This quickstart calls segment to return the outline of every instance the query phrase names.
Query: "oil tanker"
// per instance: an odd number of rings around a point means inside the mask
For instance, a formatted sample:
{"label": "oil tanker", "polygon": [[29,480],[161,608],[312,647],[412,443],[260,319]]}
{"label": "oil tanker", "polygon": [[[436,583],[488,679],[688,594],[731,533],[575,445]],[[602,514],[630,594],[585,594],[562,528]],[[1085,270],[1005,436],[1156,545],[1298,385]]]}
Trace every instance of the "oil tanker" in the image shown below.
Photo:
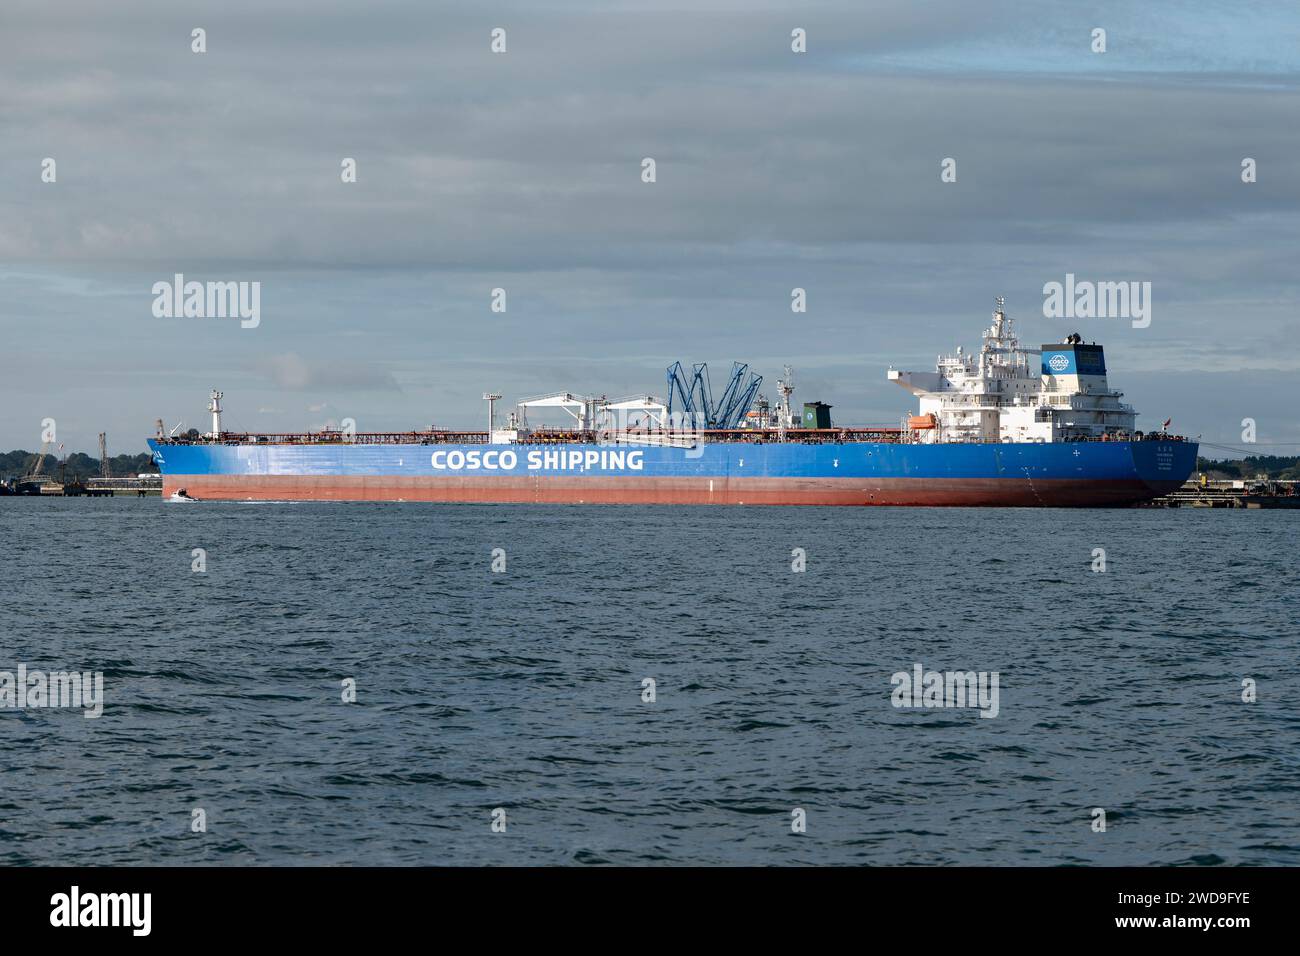
{"label": "oil tanker", "polygon": [[[549,503],[1127,507],[1181,488],[1196,464],[1198,444],[1166,431],[1136,431],[1136,413],[1108,383],[1103,348],[1072,333],[1061,343],[1022,348],[1000,298],[979,350],[940,356],[934,372],[888,371],[888,378],[917,396],[920,411],[891,426],[835,427],[826,404],[809,401],[798,414],[790,405],[793,385],[788,366],[775,405],[756,395],[761,380],[738,365],[720,399],[714,402],[704,366],[695,366],[693,378],[677,364],[668,370],[668,401],[649,396],[618,401],[561,393],[521,402],[498,428],[495,393],[488,394],[488,428],[481,431],[426,430],[394,433],[358,433],[349,428],[290,434],[235,433],[222,430],[222,392],[211,393],[212,431],[166,435],[161,427],[149,444],[164,481],[164,496],[203,500],[345,500]],[[566,427],[531,427],[527,416],[545,409],[568,414]]]}

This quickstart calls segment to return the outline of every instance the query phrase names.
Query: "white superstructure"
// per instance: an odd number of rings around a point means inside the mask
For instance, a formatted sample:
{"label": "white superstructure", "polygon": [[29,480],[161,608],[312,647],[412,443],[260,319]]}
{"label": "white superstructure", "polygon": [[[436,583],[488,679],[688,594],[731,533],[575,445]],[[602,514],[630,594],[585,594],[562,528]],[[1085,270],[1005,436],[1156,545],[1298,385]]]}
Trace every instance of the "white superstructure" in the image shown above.
{"label": "white superstructure", "polygon": [[1133,432],[1137,413],[1107,383],[1103,350],[1100,345],[1083,343],[1078,334],[1069,335],[1061,345],[1045,345],[1040,349],[1020,347],[1012,319],[1006,316],[999,296],[991,327],[984,331],[983,344],[978,353],[965,353],[959,345],[955,355],[939,356],[935,372],[914,373],[889,369],[888,378],[920,397],[920,414],[907,420],[912,439],[923,442],[1049,442],[1126,437]]}
{"label": "white superstructure", "polygon": [[225,394],[217,389],[212,389],[210,393],[210,401],[208,406],[208,410],[212,416],[212,430],[208,437],[215,439],[219,439],[222,433],[221,416],[223,410],[220,403]]}

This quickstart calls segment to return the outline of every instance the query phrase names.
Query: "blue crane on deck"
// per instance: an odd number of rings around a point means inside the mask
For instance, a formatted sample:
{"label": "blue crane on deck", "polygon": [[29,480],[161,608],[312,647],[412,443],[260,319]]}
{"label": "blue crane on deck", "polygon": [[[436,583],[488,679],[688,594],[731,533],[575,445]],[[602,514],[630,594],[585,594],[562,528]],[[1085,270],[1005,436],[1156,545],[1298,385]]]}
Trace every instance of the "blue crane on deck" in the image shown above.
{"label": "blue crane on deck", "polygon": [[749,371],[749,367],[746,363],[733,362],[730,378],[718,401],[714,401],[706,363],[695,364],[689,378],[680,361],[667,368],[668,397],[667,402],[668,415],[673,415],[675,407],[679,414],[685,414],[693,426],[714,429],[733,429],[739,427],[751,405],[762,381],[762,377]]}

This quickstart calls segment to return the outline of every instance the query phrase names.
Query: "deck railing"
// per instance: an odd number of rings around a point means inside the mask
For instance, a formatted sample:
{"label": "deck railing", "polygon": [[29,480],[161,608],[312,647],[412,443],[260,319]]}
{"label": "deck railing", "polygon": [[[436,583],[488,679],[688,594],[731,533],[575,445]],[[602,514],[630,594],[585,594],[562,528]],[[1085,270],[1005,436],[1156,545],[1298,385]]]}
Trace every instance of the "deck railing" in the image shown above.
{"label": "deck railing", "polygon": [[[178,437],[155,439],[158,444],[165,446],[202,445],[288,445],[489,444],[491,439],[486,431],[431,430],[427,431],[359,433],[350,435],[340,432],[268,433],[222,433],[219,439]],[[778,429],[723,429],[688,430],[634,429],[618,432],[552,428],[520,432],[514,443],[531,445],[542,444],[608,443],[685,444],[721,442],[777,443],[783,440]],[[785,431],[784,442],[794,444],[856,443],[864,442],[909,443],[918,441],[921,433],[894,426],[858,426],[854,427],[822,429],[791,428]],[[1136,432],[1123,437],[1108,434],[1100,436],[1076,436],[1060,439],[1056,443],[1091,441],[1151,441],[1184,442],[1187,437],[1159,432]],[[1003,444],[1002,439],[964,438],[940,442],[944,444]]]}

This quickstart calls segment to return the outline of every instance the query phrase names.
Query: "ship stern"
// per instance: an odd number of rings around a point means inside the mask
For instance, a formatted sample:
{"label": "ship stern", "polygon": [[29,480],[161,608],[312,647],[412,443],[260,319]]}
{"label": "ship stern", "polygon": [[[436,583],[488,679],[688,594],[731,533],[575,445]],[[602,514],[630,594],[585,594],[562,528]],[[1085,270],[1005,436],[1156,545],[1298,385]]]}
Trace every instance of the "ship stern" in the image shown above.
{"label": "ship stern", "polygon": [[1149,440],[1131,443],[1134,466],[1137,476],[1151,491],[1150,498],[1167,495],[1181,488],[1195,470],[1199,452],[1199,444],[1194,441],[1174,441]]}

